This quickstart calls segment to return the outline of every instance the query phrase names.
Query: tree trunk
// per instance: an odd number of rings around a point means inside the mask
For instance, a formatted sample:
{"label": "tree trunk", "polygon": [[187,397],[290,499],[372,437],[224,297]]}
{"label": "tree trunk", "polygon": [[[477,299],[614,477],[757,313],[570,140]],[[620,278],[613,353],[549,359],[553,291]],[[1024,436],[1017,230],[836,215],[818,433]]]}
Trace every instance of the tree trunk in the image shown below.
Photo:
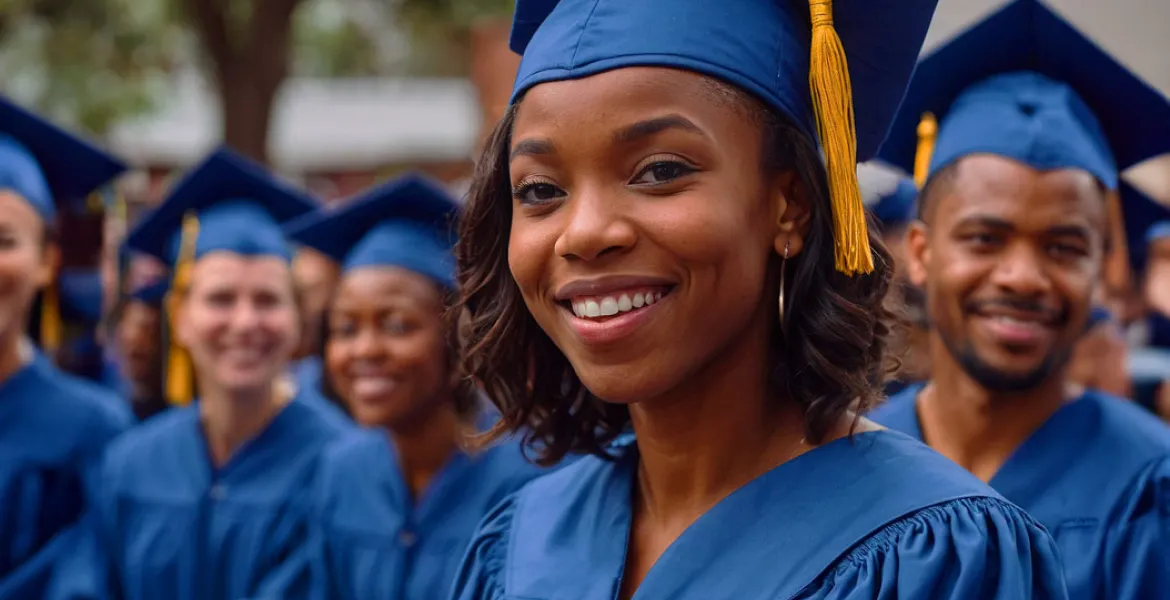
{"label": "tree trunk", "polygon": [[[229,27],[225,3],[215,0],[188,0],[205,51],[213,66],[219,92],[223,121],[222,137],[225,143],[237,151],[264,164],[269,162],[267,146],[275,98],[289,71],[292,17],[301,0],[253,0],[251,15],[243,28]],[[241,39],[233,39],[230,33],[234,29],[241,30]]]}

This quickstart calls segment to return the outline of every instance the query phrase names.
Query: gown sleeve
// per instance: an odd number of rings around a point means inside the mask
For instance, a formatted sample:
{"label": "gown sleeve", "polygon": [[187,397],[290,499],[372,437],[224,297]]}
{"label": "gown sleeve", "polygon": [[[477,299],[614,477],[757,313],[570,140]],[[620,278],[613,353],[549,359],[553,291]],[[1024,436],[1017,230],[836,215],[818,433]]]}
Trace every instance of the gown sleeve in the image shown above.
{"label": "gown sleeve", "polygon": [[504,600],[505,566],[517,496],[514,493],[490,511],[482,521],[464,556],[450,596],[450,600]]}
{"label": "gown sleeve", "polygon": [[1170,456],[1155,462],[1138,478],[1139,484],[1134,487],[1128,498],[1125,521],[1108,533],[1105,543],[1105,589],[1109,597],[1121,600],[1136,600],[1148,598],[1170,598]]}
{"label": "gown sleeve", "polygon": [[796,597],[801,600],[1006,600],[1011,599],[1064,600],[1068,597],[1055,543],[1041,526],[1017,507],[999,499],[980,497],[955,500],[924,509],[887,525],[854,547]]}

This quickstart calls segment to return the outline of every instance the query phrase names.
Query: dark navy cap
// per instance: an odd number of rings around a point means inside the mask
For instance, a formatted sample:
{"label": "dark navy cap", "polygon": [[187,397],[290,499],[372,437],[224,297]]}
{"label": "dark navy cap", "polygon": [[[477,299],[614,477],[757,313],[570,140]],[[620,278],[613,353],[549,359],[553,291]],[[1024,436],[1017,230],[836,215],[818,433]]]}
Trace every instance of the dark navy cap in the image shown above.
{"label": "dark navy cap", "polygon": [[1111,189],[1117,189],[1119,172],[1144,160],[1170,151],[1170,104],[1164,96],[1118,62],[1040,0],[1016,0],[925,57],[919,64],[880,156],[885,161],[915,173],[921,184],[925,177],[967,155],[982,153],[1000,155],[1042,170],[1073,168],[1086,170]]}
{"label": "dark navy cap", "polygon": [[28,201],[44,221],[52,221],[56,217],[57,207],[84,202],[90,194],[125,171],[127,166],[109,154],[0,96],[0,189],[12,190]]}
{"label": "dark navy cap", "polygon": [[154,256],[173,266],[178,257],[179,243],[185,217],[192,214],[198,220],[198,232],[193,252],[196,260],[211,252],[224,251],[246,256],[275,256],[291,261],[293,253],[282,232],[282,224],[315,210],[319,205],[311,197],[276,179],[258,165],[226,149],[221,149],[213,154],[178,182],[164,202],[131,231],[126,242],[128,248]]}
{"label": "dark navy cap", "polygon": [[290,239],[321,252],[341,264],[343,272],[364,267],[390,266],[403,268],[422,275],[449,289],[455,288],[455,268],[452,250],[455,239],[454,228],[459,206],[440,184],[420,175],[404,176],[368,190],[335,208],[323,208],[289,224],[286,230]]}

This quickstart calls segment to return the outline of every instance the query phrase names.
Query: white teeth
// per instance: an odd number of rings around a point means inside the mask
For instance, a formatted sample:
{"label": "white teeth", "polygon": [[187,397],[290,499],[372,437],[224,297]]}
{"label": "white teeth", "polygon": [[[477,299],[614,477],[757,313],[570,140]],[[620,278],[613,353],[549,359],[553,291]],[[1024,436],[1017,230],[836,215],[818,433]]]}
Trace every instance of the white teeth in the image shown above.
{"label": "white teeth", "polygon": [[580,318],[592,318],[612,316],[621,313],[627,312],[653,304],[662,298],[663,294],[659,292],[639,292],[632,295],[627,293],[613,296],[606,296],[573,301],[571,307],[574,315]]}

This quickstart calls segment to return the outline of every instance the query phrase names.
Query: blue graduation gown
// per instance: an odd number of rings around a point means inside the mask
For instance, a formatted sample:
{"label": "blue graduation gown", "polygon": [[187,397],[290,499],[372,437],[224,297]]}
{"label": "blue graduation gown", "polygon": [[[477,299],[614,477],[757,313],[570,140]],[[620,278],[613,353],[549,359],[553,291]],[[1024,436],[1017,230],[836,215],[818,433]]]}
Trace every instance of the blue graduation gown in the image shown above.
{"label": "blue graduation gown", "polygon": [[392,599],[397,600],[441,600],[449,591],[465,550],[480,520],[492,507],[542,471],[524,459],[518,443],[507,442],[473,456],[455,453],[415,503],[400,472],[393,443],[382,430],[364,430],[347,437],[326,452],[318,482],[318,538],[320,558],[314,561],[316,597],[322,600]]}
{"label": "blue graduation gown", "polygon": [[[1170,429],[1132,403],[1096,391],[1091,391],[1062,407],[1013,453],[989,483],[992,487],[1040,521],[1053,535],[1060,550],[1071,599],[1106,598],[1112,600],[1170,598]],[[871,419],[916,438],[923,439],[915,405],[921,385],[910,388],[871,413]]]}
{"label": "blue graduation gown", "polygon": [[139,426],[112,445],[103,465],[98,532],[103,556],[98,559],[113,573],[106,585],[110,597],[128,600],[183,600],[304,598],[308,593],[311,549],[308,542],[311,492],[323,448],[350,427],[301,401],[290,401],[260,434],[240,448],[226,464],[217,469],[211,464],[196,405],[173,409]]}
{"label": "blue graduation gown", "polygon": [[[693,600],[860,599],[983,600],[1066,597],[1053,541],[1038,523],[966,472],[919,443],[895,432],[877,431],[831,442],[777,467],[734,492],[693,523],[658,559],[634,596],[635,600]],[[631,521],[631,501],[638,455],[628,439],[617,447],[621,457],[614,463],[590,457],[530,483],[491,512],[469,548],[452,596],[456,600],[612,600],[620,590]]]}
{"label": "blue graduation gown", "polygon": [[63,372],[38,353],[32,361],[0,384],[0,598],[15,600],[44,598],[56,564],[71,552],[74,532],[88,508],[86,488],[93,485],[102,450],[108,442],[130,426],[133,418],[124,402],[100,387]]}

